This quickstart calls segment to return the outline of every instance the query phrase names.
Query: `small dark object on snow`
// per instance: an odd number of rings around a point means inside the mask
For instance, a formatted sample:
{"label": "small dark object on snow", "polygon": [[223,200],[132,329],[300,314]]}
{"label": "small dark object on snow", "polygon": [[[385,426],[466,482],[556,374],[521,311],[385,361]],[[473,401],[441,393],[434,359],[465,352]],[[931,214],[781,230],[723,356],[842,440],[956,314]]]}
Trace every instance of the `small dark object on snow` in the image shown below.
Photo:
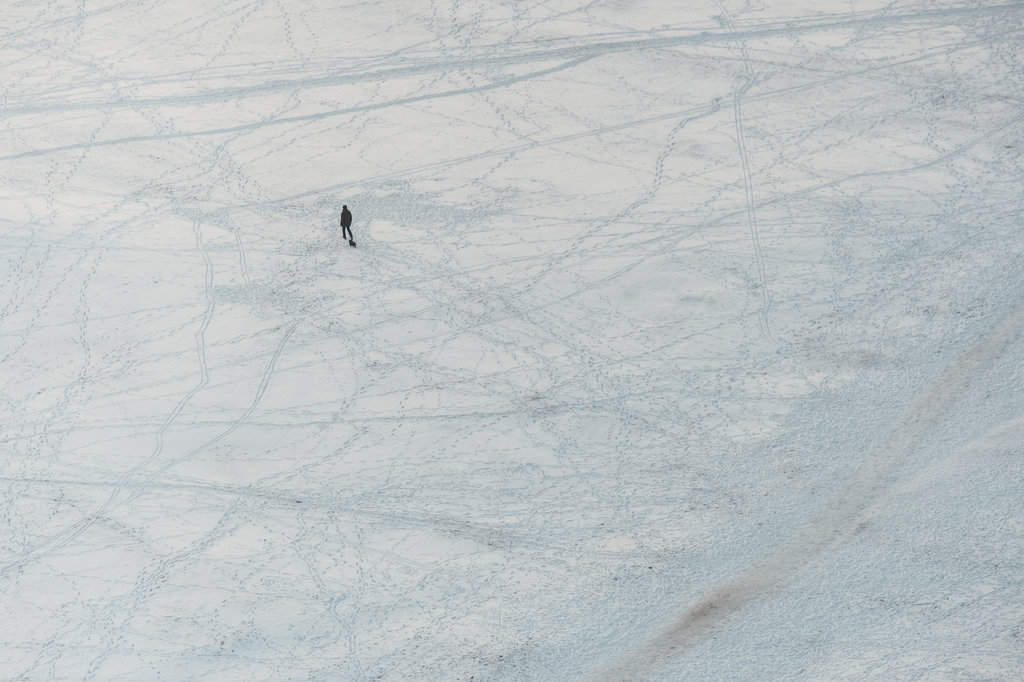
{"label": "small dark object on snow", "polygon": [[348,243],[349,243],[350,246],[355,247],[356,245],[356,243],[352,240],[350,239]]}

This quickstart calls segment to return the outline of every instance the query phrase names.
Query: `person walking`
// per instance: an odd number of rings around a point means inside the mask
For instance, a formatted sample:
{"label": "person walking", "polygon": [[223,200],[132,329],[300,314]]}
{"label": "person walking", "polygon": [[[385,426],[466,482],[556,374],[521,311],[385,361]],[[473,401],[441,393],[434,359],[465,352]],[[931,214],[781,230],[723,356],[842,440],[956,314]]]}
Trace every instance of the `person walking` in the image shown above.
{"label": "person walking", "polygon": [[355,246],[354,238],[351,230],[352,218],[352,214],[347,207],[347,205],[343,205],[340,220],[340,225],[342,229],[342,236],[348,240],[351,246]]}

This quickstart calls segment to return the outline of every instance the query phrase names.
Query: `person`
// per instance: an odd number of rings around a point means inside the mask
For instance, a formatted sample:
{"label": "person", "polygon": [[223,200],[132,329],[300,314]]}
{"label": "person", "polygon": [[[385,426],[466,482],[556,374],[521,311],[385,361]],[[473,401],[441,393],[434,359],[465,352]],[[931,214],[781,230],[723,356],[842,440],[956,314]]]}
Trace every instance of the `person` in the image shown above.
{"label": "person", "polygon": [[343,205],[340,220],[340,225],[342,228],[342,232],[343,238],[347,238],[350,243],[354,240],[351,229],[352,218],[352,214],[349,210],[346,205]]}

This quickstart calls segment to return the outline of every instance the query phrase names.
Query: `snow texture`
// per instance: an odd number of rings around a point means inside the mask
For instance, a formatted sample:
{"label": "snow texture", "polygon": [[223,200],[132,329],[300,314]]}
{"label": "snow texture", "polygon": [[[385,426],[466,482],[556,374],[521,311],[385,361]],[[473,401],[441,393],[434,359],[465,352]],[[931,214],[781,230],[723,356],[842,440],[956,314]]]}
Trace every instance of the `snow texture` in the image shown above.
{"label": "snow texture", "polygon": [[[0,3],[0,680],[541,680],[1024,680],[1024,141],[1024,2],[1006,1],[614,0],[330,2],[326,0],[57,1]],[[351,207],[357,250],[340,239],[340,205]]]}

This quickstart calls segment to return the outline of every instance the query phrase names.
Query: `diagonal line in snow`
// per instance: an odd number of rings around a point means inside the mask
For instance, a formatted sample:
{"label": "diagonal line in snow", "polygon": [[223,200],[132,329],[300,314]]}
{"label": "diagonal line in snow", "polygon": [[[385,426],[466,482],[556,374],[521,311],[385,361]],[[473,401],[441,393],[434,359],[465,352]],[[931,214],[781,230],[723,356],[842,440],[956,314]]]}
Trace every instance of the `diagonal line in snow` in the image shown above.
{"label": "diagonal line in snow", "polygon": [[597,676],[597,682],[616,682],[639,679],[665,663],[675,655],[691,647],[757,599],[764,597],[812,560],[857,531],[873,513],[872,507],[881,503],[896,482],[896,470],[917,443],[966,393],[975,377],[990,368],[1016,344],[1024,330],[1024,299],[1005,314],[946,371],[865,459],[868,476],[845,487],[847,494],[809,526],[758,564],[721,585],[686,609],[676,621],[614,667]]}
{"label": "diagonal line in snow", "polygon": [[520,82],[570,69],[589,60],[593,56],[583,56],[549,68],[517,76],[500,79],[484,85],[457,89],[342,109],[266,120],[214,129],[151,135],[133,136],[33,150],[0,157],[0,162],[41,156],[75,150],[135,143],[232,134],[252,131],[266,127],[322,120],[338,116],[377,110],[424,101],[471,94],[504,87]]}
{"label": "diagonal line in snow", "polygon": [[498,46],[490,45],[481,47],[489,56],[469,56],[465,58],[429,60],[395,68],[353,73],[333,73],[329,75],[296,79],[280,79],[254,85],[222,88],[196,93],[186,93],[147,98],[65,103],[45,102],[19,108],[7,106],[3,111],[6,116],[84,109],[134,108],[148,106],[186,106],[306,88],[330,87],[360,82],[377,82],[429,73],[466,71],[496,66],[508,66],[565,59],[587,59],[628,52],[768,38],[777,36],[917,22],[944,21],[957,18],[1004,14],[1023,9],[1019,2],[983,7],[964,6],[893,14],[887,12],[878,14],[857,13],[831,16],[805,21],[787,21],[737,28],[731,21],[728,30],[599,42],[493,55]]}
{"label": "diagonal line in snow", "polygon": [[[258,406],[268,386],[277,363],[288,341],[302,320],[300,319],[292,323],[286,330],[266,366],[262,380],[251,403],[244,413],[225,430],[188,452],[168,462],[139,481],[142,487],[133,484],[133,492],[118,503],[117,499],[127,482],[123,476],[104,504],[97,510],[72,525],[40,542],[33,548],[24,552],[16,558],[0,566],[0,575],[39,559],[66,545],[84,532],[112,509],[122,506],[140,496],[147,485],[159,476],[167,471],[227,437],[242,425]],[[158,452],[145,461],[151,460]]]}

